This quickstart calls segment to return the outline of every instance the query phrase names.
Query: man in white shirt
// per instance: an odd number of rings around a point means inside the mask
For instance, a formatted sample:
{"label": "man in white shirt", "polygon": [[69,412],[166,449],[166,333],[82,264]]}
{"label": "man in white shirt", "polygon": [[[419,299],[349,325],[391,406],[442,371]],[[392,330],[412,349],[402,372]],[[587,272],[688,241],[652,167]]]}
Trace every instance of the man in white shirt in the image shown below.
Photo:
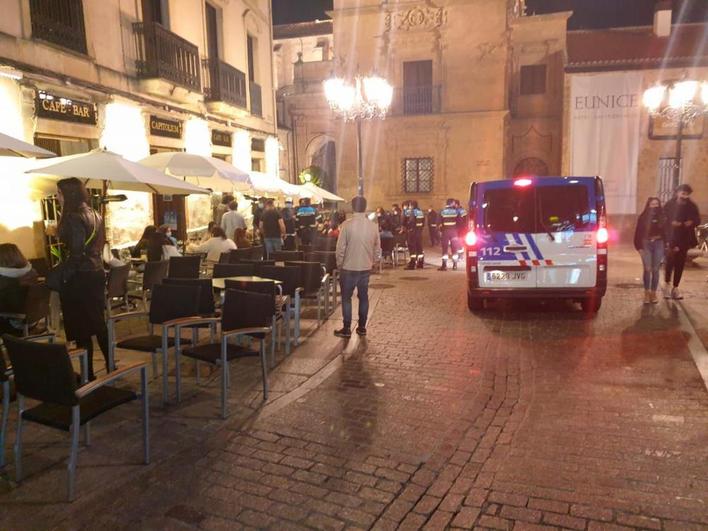
{"label": "man in white shirt", "polygon": [[337,266],[340,272],[343,322],[343,328],[334,332],[337,337],[351,338],[352,305],[352,298],[355,287],[359,301],[358,324],[355,332],[361,336],[365,336],[369,302],[368,295],[369,276],[375,262],[382,255],[378,225],[366,218],[365,213],[367,203],[365,198],[361,196],[352,198],[353,217],[342,224],[337,242],[336,251]]}
{"label": "man in white shirt", "polygon": [[224,214],[221,221],[221,227],[225,233],[227,238],[235,241],[235,231],[239,228],[246,229],[246,223],[244,217],[237,211],[238,207],[238,203],[235,201],[231,201],[228,206],[230,210]]}

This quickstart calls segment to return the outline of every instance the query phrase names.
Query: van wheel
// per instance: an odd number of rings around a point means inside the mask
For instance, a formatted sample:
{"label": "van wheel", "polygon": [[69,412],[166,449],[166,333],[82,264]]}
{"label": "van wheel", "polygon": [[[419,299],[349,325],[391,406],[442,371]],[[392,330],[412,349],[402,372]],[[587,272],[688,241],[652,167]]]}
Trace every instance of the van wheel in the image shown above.
{"label": "van wheel", "polygon": [[475,297],[468,293],[468,309],[474,313],[482,311],[484,308],[484,299],[477,297]]}
{"label": "van wheel", "polygon": [[601,298],[588,298],[581,300],[581,306],[582,310],[586,313],[593,314],[598,312],[601,306],[602,300]]}

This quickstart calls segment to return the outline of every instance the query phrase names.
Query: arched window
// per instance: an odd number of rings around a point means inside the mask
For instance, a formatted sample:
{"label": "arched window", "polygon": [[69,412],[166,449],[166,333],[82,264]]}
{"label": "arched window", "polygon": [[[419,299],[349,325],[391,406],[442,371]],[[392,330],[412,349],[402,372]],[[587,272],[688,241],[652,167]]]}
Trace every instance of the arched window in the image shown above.
{"label": "arched window", "polygon": [[549,173],[547,164],[543,160],[532,157],[528,157],[518,162],[513,172],[513,177],[516,177],[524,175],[543,176],[547,176]]}

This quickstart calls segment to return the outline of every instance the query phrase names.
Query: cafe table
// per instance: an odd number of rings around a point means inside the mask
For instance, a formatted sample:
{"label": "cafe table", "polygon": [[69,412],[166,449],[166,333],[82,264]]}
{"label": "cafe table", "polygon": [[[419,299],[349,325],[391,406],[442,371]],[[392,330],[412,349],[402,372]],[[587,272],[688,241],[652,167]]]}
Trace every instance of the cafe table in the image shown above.
{"label": "cafe table", "polygon": [[231,276],[233,277],[216,278],[212,278],[212,286],[213,288],[222,290],[225,289],[225,281],[228,280],[232,281],[251,282],[268,282],[275,283],[276,286],[282,285],[282,281],[277,280],[258,276]]}

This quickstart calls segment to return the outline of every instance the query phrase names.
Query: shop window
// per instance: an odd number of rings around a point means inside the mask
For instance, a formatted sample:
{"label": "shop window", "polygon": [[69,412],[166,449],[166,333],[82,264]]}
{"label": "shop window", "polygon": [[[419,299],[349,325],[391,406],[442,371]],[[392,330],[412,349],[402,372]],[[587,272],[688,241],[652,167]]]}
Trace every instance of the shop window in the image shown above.
{"label": "shop window", "polygon": [[261,172],[265,171],[264,170],[264,159],[260,158],[253,158],[251,159],[252,163],[252,171]]}
{"label": "shop window", "polygon": [[432,191],[434,167],[432,158],[405,158],[402,162],[403,184],[403,191],[406,193],[428,193]]}
{"label": "shop window", "polygon": [[544,94],[546,91],[546,64],[540,65],[527,65],[521,66],[520,73],[520,95],[529,95]]}

